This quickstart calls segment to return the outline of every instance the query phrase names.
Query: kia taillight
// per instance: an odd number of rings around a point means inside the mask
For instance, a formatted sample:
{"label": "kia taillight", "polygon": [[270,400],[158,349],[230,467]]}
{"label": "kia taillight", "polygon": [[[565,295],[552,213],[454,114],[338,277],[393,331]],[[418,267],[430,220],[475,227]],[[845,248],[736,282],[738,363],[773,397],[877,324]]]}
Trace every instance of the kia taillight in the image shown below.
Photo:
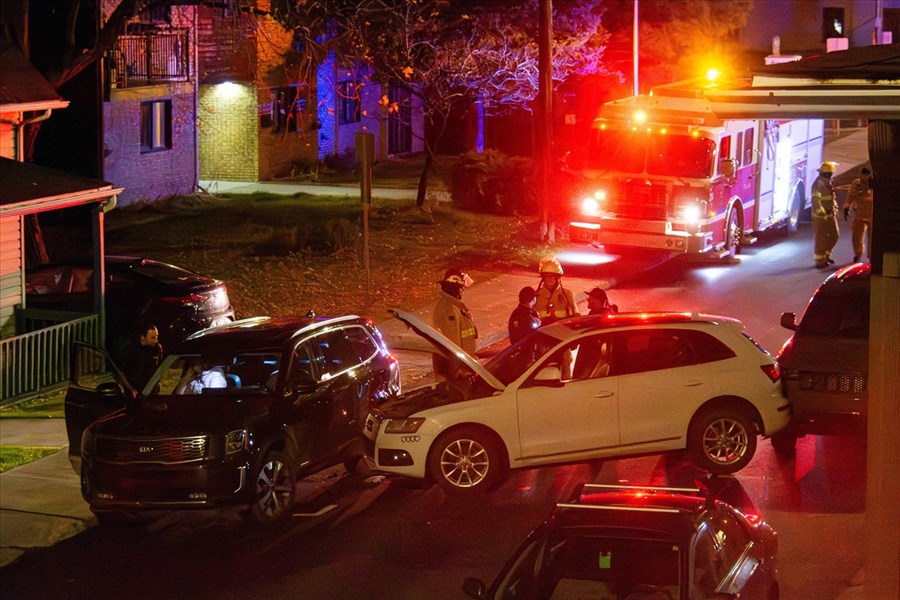
{"label": "kia taillight", "polygon": [[781,375],[781,371],[780,367],[776,362],[771,364],[766,364],[761,366],[762,371],[766,374],[773,383],[778,381]]}

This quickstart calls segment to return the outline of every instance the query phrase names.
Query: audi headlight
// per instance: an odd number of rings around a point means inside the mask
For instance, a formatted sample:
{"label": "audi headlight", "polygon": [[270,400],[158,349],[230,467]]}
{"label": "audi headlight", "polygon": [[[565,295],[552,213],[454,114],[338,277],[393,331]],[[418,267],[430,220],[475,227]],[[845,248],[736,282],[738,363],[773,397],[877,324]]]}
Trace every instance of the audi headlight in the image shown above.
{"label": "audi headlight", "polygon": [[245,449],[247,445],[248,436],[246,430],[240,429],[242,430],[235,430],[227,433],[225,437],[225,451],[226,455],[230,455]]}
{"label": "audi headlight", "polygon": [[426,419],[423,418],[408,418],[404,419],[390,419],[386,424],[384,428],[384,432],[387,433],[408,434],[417,432]]}

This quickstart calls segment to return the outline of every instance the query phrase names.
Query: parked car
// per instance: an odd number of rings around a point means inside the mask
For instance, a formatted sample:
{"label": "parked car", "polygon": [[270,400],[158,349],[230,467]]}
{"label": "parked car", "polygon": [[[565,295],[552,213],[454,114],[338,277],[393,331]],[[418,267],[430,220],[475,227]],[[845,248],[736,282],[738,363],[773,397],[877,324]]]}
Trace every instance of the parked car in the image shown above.
{"label": "parked car", "polygon": [[781,393],[780,370],[774,359],[747,336],[740,321],[723,317],[678,313],[621,313],[598,317],[573,317],[542,327],[483,365],[413,315],[397,310],[393,313],[457,366],[460,378],[414,390],[377,408],[367,421],[366,433],[373,442],[376,466],[383,471],[418,478],[429,477],[450,492],[474,493],[494,486],[509,468],[531,467],[687,449],[698,467],[714,473],[734,473],[748,464],[755,452],[758,434],[770,436],[789,423],[789,404]]}
{"label": "parked car", "polygon": [[774,530],[756,515],[744,513],[725,502],[703,497],[697,489],[653,487],[624,487],[585,483],[572,501],[556,505],[545,522],[533,531],[489,587],[475,577],[465,580],[462,590],[477,600],[580,598],[600,598],[610,600],[705,600],[739,598],[743,600],[777,600],[779,596],[777,573],[778,538]]}
{"label": "parked car", "polygon": [[117,519],[124,513],[146,509],[200,508],[245,503],[260,522],[272,522],[282,518],[292,505],[296,479],[343,461],[349,469],[366,450],[362,429],[369,410],[400,391],[399,365],[385,346],[380,331],[368,320],[354,315],[334,318],[257,318],[241,320],[192,334],[177,353],[169,354],[143,390],[132,390],[103,350],[76,343],[71,383],[64,405],[71,463],[81,477],[81,492],[100,519]]}
{"label": "parked car", "polygon": [[[230,302],[226,286],[222,281],[175,266],[149,259],[124,256],[106,256],[105,265],[106,274],[107,346],[116,358],[120,358],[121,353],[129,340],[137,337],[137,330],[148,320],[158,327],[160,340],[166,350],[173,348],[190,334],[205,328],[226,323],[235,319],[235,312]],[[93,306],[92,284],[93,270],[91,265],[54,265],[28,269],[26,273],[26,307],[31,308],[45,308],[89,312]]]}
{"label": "parked car", "polygon": [[793,406],[790,426],[771,439],[778,450],[793,449],[797,438],[807,434],[861,433],[866,431],[867,408],[868,349],[871,269],[869,264],[854,264],[831,274],[814,292],[798,324],[795,313],[787,312],[781,316],[781,325],[795,332],[785,343],[776,357],[782,369],[784,393]]}

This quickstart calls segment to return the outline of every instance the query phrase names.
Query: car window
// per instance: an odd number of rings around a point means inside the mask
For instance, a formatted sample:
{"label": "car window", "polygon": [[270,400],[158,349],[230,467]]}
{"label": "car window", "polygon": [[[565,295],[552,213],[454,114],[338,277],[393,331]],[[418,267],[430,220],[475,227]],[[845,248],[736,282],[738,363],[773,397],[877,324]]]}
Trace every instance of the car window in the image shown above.
{"label": "car window", "polygon": [[360,326],[348,327],[344,330],[348,342],[361,363],[370,359],[378,352],[378,348],[375,342],[369,334],[366,329]]}
{"label": "car window", "polygon": [[798,327],[798,331],[805,334],[824,335],[837,335],[849,337],[867,337],[869,321],[869,295],[864,293],[847,293],[840,296],[820,295],[813,298],[808,305]]}
{"label": "car window", "polygon": [[347,338],[343,327],[316,336],[310,340],[309,347],[315,363],[317,376],[321,380],[329,379],[345,372],[360,364],[360,359],[356,351]]}
{"label": "car window", "polygon": [[296,347],[292,355],[289,378],[289,387],[301,382],[310,380],[317,381],[321,379],[321,375],[317,368],[317,362],[313,353],[315,338],[312,340],[307,340]]}
{"label": "car window", "polygon": [[531,335],[527,336],[492,359],[484,366],[487,370],[506,386],[518,378],[539,359],[561,341],[560,340],[538,331]]}
{"label": "car window", "polygon": [[719,340],[704,332],[685,329],[646,329],[620,332],[614,338],[614,350],[612,374],[623,375],[706,363],[734,357],[735,353]]}
{"label": "car window", "polygon": [[717,540],[714,533],[705,523],[698,533],[694,548],[693,581],[692,585],[694,594],[699,591],[705,594],[713,594],[727,573],[726,563],[721,549],[721,545]]}
{"label": "car window", "polygon": [[279,353],[269,352],[259,352],[255,353],[242,353],[237,355],[232,359],[229,373],[238,378],[236,382],[241,388],[251,388],[255,387],[262,388],[270,392],[274,391],[275,385],[280,368],[281,359]]}
{"label": "car window", "polygon": [[601,378],[609,375],[611,359],[611,335],[601,335],[582,338],[568,345],[561,351],[555,352],[556,360],[561,363],[562,379],[575,381],[580,380]]}
{"label": "car window", "polygon": [[674,598],[680,597],[679,565],[680,557],[680,548],[671,542],[658,540],[585,536],[567,537],[561,540],[548,540],[539,577],[537,598],[567,598],[572,596],[562,594],[562,590],[584,590],[589,589],[599,597],[614,592],[623,597],[645,586],[652,586],[666,590]]}

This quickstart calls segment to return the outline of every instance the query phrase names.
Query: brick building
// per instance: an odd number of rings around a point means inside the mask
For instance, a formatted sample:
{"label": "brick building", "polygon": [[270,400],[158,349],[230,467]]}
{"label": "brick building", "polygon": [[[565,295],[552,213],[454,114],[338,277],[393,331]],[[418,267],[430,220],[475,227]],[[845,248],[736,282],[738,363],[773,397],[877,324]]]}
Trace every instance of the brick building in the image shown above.
{"label": "brick building", "polygon": [[[194,63],[196,6],[166,6],[142,13],[128,24],[124,35],[119,36],[104,62],[106,88],[103,104],[103,177],[124,189],[119,202],[125,205],[141,200],[152,200],[169,195],[192,193],[197,187],[196,76]],[[121,0],[103,0],[101,19],[105,21]]]}

